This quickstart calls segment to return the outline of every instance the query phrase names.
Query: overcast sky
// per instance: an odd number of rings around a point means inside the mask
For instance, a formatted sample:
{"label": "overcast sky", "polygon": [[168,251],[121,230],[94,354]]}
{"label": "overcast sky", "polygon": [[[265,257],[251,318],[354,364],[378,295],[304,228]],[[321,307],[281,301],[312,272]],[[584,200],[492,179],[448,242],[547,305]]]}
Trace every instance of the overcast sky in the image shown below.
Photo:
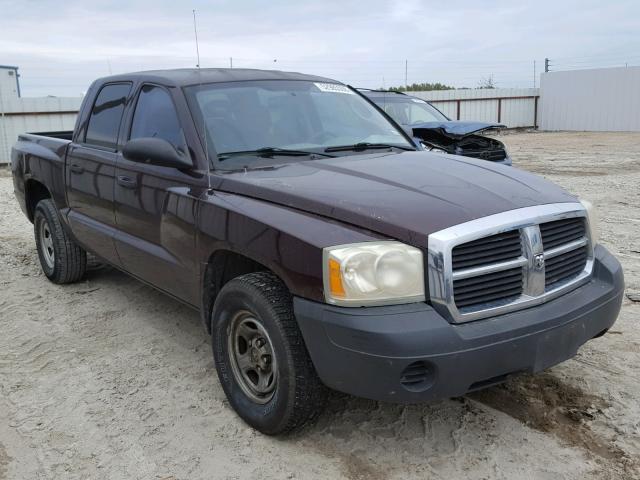
{"label": "overcast sky", "polygon": [[201,67],[228,67],[232,56],[234,67],[273,68],[328,76],[358,86],[375,88],[403,85],[408,60],[408,82],[441,82],[457,87],[476,87],[482,79],[492,75],[498,87],[533,87],[533,60],[541,71],[545,56],[550,58],[555,69],[640,65],[640,0],[590,1],[539,0],[534,2],[498,1],[468,1],[370,0],[366,2],[319,0],[314,2],[294,1],[163,1],[159,0],[102,2],[66,0],[46,1],[0,1],[0,64],[19,66],[23,96],[75,96],[83,93],[94,78],[112,73],[159,68],[192,67],[196,65],[192,9],[196,9]]}

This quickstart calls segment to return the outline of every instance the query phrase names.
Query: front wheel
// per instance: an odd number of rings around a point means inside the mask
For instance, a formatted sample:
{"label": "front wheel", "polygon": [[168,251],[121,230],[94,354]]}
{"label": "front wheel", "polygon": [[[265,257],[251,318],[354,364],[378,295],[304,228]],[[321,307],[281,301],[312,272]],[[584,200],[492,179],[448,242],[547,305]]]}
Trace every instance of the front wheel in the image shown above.
{"label": "front wheel", "polygon": [[220,381],[232,407],[249,425],[266,434],[275,435],[293,430],[314,419],[321,411],[326,399],[326,388],[320,381],[315,371],[293,313],[291,295],[281,281],[272,273],[260,272],[243,275],[232,280],[223,287],[216,299],[212,314],[212,343],[215,363]]}

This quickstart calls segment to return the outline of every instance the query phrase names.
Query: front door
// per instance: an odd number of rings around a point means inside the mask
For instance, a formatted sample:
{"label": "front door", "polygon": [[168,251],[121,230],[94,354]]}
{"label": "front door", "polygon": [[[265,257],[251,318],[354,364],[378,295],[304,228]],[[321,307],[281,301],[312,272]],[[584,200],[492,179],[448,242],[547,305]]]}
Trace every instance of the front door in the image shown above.
{"label": "front door", "polygon": [[131,89],[131,83],[116,83],[103,86],[97,96],[89,116],[86,128],[80,132],[81,138],[77,138],[69,147],[65,167],[67,199],[70,210],[68,216],[69,223],[76,238],[84,246],[105,260],[117,265],[119,264],[114,242],[115,223],[114,206],[114,188],[116,159],[118,155],[117,139],[125,105]]}
{"label": "front door", "polygon": [[[195,220],[198,198],[202,192],[202,175],[195,176],[191,171],[130,161],[120,156],[116,167],[115,212],[117,229],[116,238],[116,248],[125,269],[132,274],[191,304],[198,305],[197,293],[198,269],[195,252]],[[130,123],[128,139],[154,137],[166,140],[179,150],[188,155],[188,150],[172,98],[168,90],[158,85],[143,85],[139,90],[136,106]]]}

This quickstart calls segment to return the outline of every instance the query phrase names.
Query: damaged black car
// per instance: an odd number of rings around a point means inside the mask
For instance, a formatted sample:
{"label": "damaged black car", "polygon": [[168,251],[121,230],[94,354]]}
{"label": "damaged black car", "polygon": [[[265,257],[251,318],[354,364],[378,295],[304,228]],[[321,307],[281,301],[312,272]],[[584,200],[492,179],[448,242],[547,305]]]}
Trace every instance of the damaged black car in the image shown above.
{"label": "damaged black car", "polygon": [[496,139],[482,134],[482,133],[507,127],[498,123],[487,123],[471,121],[454,121],[450,119],[427,101],[400,92],[377,90],[359,89],[360,92],[372,101],[398,123],[413,137],[415,142],[419,147],[432,151],[441,151],[446,153],[476,158],[511,166],[512,162],[503,143]]}

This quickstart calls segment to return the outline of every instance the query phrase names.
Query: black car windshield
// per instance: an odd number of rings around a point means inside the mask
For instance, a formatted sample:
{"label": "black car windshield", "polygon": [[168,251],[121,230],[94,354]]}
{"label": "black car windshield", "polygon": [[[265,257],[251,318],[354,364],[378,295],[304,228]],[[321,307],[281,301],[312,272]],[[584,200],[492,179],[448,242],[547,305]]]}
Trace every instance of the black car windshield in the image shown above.
{"label": "black car windshield", "polygon": [[450,120],[446,116],[427,102],[420,99],[404,95],[391,93],[387,95],[372,96],[371,99],[390,116],[401,125],[413,125],[426,122],[446,121]]}
{"label": "black car windshield", "polygon": [[[414,150],[413,146],[400,131],[364,99],[342,84],[292,80],[265,80],[215,83],[186,87],[185,93],[196,122],[205,127],[209,149],[214,150],[217,155],[209,155],[216,162],[216,168],[238,168],[239,164],[249,167],[271,162],[275,159],[288,162],[340,155],[360,154],[370,149],[380,151],[380,146],[388,145],[389,149]],[[338,154],[328,154],[324,151],[333,147],[341,147]],[[306,158],[303,152],[310,152]]]}

